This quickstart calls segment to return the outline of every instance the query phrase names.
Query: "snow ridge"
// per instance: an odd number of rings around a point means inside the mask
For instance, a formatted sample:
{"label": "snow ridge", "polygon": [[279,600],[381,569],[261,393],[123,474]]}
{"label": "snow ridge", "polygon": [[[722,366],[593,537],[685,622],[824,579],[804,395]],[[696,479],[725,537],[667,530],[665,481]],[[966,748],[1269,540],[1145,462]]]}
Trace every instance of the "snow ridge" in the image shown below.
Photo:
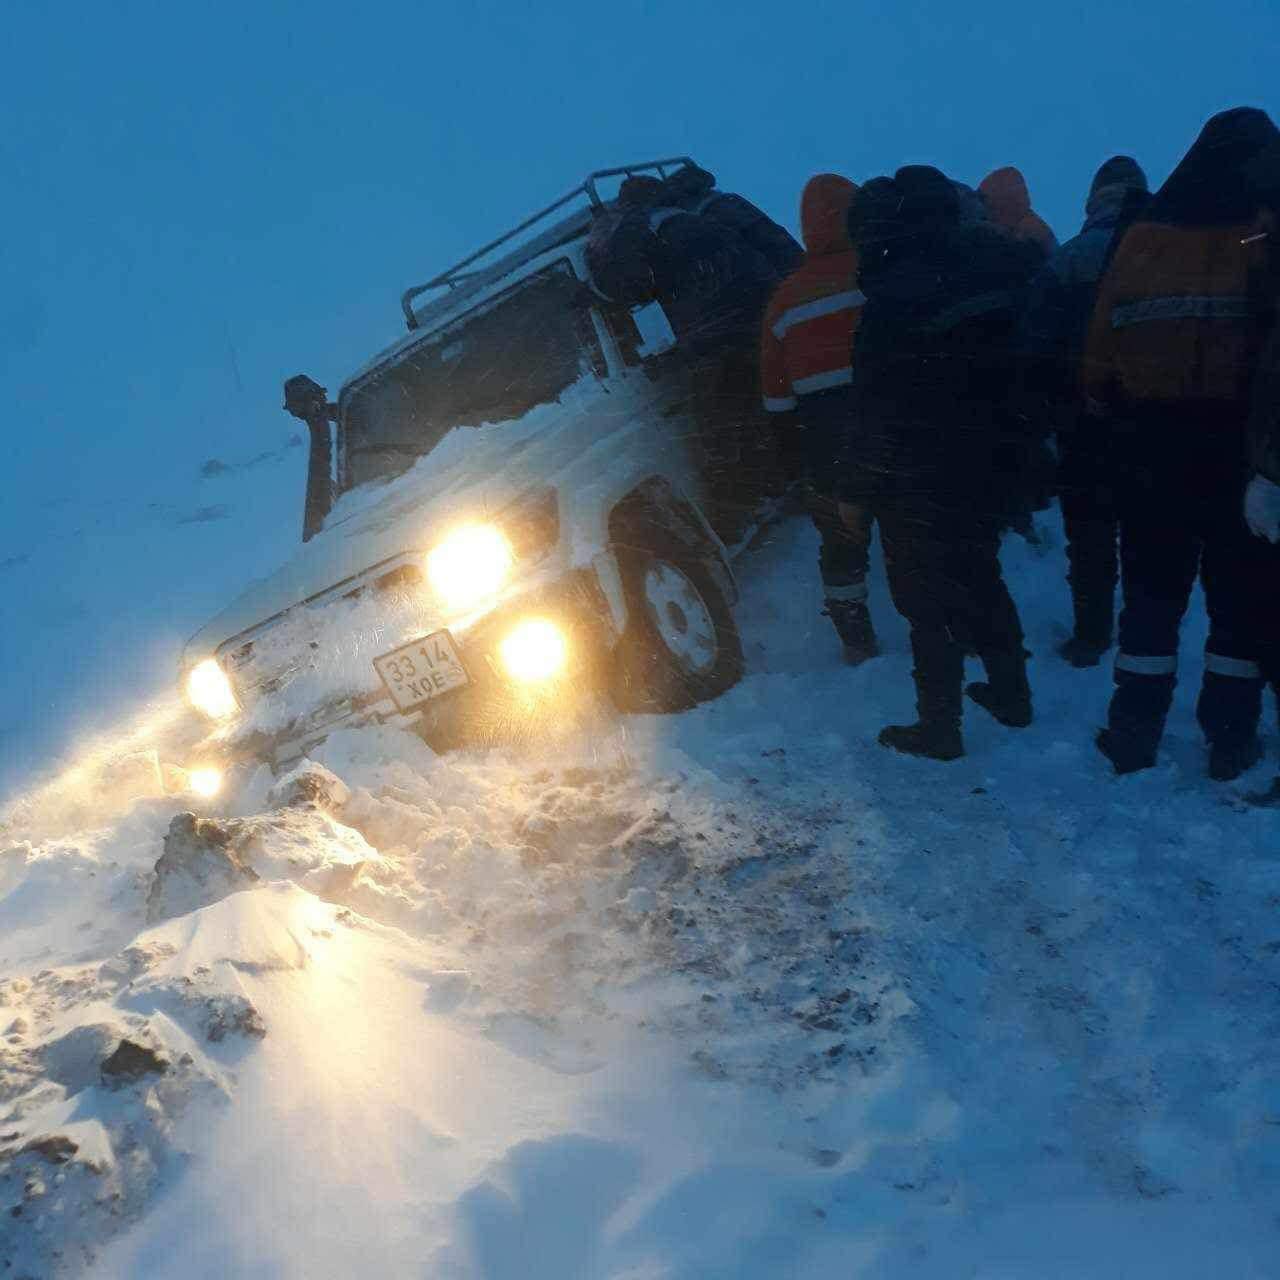
{"label": "snow ridge", "polygon": [[[874,746],[874,730],[910,702],[905,639],[874,584],[888,655],[853,672],[841,667],[820,610],[812,530],[796,521],[764,538],[743,563],[747,679],[726,698],[678,718],[600,721],[555,746],[433,756],[419,741],[389,728],[340,733],[285,779],[261,773],[202,816],[147,788],[77,829],[65,805],[28,808],[0,852],[0,1255],[14,1276],[348,1276],[362,1271],[486,1280],[522,1277],[1268,1275],[1277,1250],[1280,819],[1206,783],[1183,688],[1166,765],[1141,778],[1114,780],[1091,752],[1080,706],[1105,706],[1108,678],[1034,659],[1038,725],[1020,736],[969,713],[969,757],[953,766],[897,759]],[[1050,654],[1065,594],[1038,552],[1017,542],[1005,557],[1037,654]]]}

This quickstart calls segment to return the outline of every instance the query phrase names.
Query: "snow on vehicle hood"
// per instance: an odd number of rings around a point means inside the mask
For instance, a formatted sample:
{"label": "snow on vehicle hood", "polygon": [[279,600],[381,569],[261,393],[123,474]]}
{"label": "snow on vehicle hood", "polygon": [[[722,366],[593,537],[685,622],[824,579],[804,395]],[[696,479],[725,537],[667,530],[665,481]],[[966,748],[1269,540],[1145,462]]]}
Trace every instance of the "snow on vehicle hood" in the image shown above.
{"label": "snow on vehicle hood", "polygon": [[222,643],[401,554],[425,552],[455,522],[494,516],[531,489],[549,485],[602,436],[600,410],[610,398],[595,378],[587,376],[570,387],[557,403],[539,406],[521,419],[478,427],[456,427],[427,455],[390,482],[366,484],[342,496],[327,518],[323,530],[275,572],[255,582],[191,638],[183,658],[188,664],[213,653]]}

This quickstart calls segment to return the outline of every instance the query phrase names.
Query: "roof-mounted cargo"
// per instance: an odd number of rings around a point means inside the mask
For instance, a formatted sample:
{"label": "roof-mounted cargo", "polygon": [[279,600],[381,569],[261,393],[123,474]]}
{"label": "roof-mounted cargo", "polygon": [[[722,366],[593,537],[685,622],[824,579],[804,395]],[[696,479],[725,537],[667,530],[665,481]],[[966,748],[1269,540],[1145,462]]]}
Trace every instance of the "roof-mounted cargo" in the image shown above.
{"label": "roof-mounted cargo", "polygon": [[[579,185],[557,200],[431,280],[406,290],[400,300],[408,329],[415,330],[420,321],[412,303],[422,294],[443,288],[455,289],[462,283],[491,269],[474,265],[579,198],[585,197],[589,204],[580,213],[603,207],[605,200],[600,194],[599,185],[603,180],[656,172],[661,179],[684,167],[694,167],[694,161],[687,155],[594,171]],[[570,226],[549,228],[545,234],[525,245],[524,261],[556,246],[557,240],[554,233],[559,230],[565,239],[578,235],[586,220],[574,220]],[[509,265],[517,267],[522,259],[517,259]]]}

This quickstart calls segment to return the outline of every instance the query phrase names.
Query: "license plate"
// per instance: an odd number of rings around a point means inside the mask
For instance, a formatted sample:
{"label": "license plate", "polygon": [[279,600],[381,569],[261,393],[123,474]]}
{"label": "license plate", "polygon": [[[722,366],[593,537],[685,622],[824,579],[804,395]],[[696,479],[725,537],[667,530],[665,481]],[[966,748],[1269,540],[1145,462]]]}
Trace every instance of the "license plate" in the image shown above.
{"label": "license plate", "polygon": [[399,710],[409,711],[467,685],[470,680],[458,656],[454,641],[448,632],[443,630],[411,642],[373,660],[374,667]]}

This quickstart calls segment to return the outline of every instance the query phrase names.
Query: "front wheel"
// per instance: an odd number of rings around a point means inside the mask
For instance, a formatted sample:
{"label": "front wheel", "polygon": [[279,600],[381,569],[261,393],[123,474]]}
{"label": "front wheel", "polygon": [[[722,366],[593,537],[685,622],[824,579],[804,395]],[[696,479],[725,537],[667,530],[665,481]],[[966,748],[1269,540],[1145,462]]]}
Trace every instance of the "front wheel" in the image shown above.
{"label": "front wheel", "polygon": [[704,560],[686,548],[673,546],[654,551],[627,548],[618,550],[630,621],[615,650],[611,684],[612,699],[621,710],[636,712],[675,712],[721,695],[741,679],[744,663],[741,641],[731,607]]}

